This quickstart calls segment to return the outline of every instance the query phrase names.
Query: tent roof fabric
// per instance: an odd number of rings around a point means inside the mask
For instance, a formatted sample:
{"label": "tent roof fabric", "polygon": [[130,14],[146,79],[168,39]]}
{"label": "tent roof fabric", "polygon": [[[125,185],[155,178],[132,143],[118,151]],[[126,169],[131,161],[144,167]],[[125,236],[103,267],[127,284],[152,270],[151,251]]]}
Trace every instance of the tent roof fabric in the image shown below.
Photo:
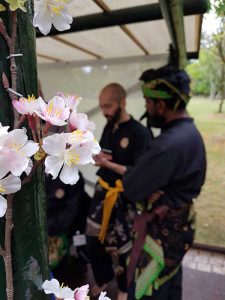
{"label": "tent roof fabric", "polygon": [[[169,55],[169,44],[171,44],[171,38],[165,20],[161,18],[142,22],[125,24],[121,25],[71,32],[59,33],[46,37],[37,37],[37,56],[39,64],[53,64],[58,62],[71,63],[78,63],[85,65],[87,61],[92,61],[109,59],[113,60],[132,57],[149,56],[153,58],[156,55]],[[74,22],[80,18],[96,14],[96,16],[117,10],[135,7],[139,7],[143,5],[158,5],[158,0],[125,0],[121,1],[115,0],[75,0],[70,7],[70,12],[74,18]],[[202,20],[202,14],[197,13],[184,16],[184,25],[186,46],[187,52],[198,54],[199,49]]]}

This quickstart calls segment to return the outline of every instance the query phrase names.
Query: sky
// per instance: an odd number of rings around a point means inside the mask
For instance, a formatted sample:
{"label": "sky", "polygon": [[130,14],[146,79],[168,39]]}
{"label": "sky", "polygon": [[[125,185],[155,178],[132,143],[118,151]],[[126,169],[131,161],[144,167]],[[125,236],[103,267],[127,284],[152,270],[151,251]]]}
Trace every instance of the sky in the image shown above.
{"label": "sky", "polygon": [[219,21],[220,20],[216,19],[216,15],[212,12],[205,14],[204,15],[202,27],[202,31],[207,33],[208,34],[216,33],[217,31],[218,26],[219,28]]}

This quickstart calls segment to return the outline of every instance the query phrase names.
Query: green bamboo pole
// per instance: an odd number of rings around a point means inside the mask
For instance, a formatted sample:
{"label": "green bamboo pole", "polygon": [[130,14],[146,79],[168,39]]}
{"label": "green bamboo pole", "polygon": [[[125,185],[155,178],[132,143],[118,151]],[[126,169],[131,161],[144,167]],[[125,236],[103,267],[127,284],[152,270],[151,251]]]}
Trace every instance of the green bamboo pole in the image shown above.
{"label": "green bamboo pole", "polygon": [[[17,194],[13,201],[13,219],[14,227],[12,233],[12,249],[13,271],[14,293],[14,299],[19,300],[30,299],[34,300],[39,299],[49,299],[43,292],[41,286],[43,281],[49,278],[48,260],[47,251],[46,217],[45,210],[45,195],[43,169],[39,168],[36,172],[31,182],[23,186],[22,190]],[[16,58],[17,70],[17,91],[25,96],[33,94],[37,97],[38,91],[35,40],[35,31],[32,25],[32,2],[28,0],[27,8],[28,12],[26,13],[18,10],[17,17],[18,21],[16,47],[16,53],[22,53],[24,56]],[[13,125],[13,113],[10,99],[2,84],[1,78],[3,71],[7,76],[11,83],[10,77],[9,62],[6,58],[9,54],[9,50],[4,39],[0,35],[0,121],[5,125]],[[6,296],[5,289],[6,289],[4,265],[2,257],[0,257],[0,299],[5,300]],[[10,28],[10,12],[1,13],[1,17],[9,32]],[[0,218],[0,244],[4,246],[4,218]]]}
{"label": "green bamboo pole", "polygon": [[160,6],[162,13],[164,20],[165,18],[170,35],[173,47],[176,53],[178,66],[180,69],[184,69],[187,63],[187,55],[185,37],[184,26],[183,3],[183,1],[177,0],[159,0]]}

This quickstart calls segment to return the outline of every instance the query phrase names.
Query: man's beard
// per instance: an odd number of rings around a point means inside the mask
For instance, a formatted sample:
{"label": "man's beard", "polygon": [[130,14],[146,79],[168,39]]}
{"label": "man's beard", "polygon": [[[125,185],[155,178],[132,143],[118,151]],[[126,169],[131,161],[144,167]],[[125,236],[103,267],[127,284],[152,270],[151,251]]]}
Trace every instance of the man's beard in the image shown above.
{"label": "man's beard", "polygon": [[156,114],[150,115],[148,112],[147,117],[147,127],[150,128],[148,127],[162,128],[164,126],[165,122],[165,117],[161,115]]}
{"label": "man's beard", "polygon": [[118,108],[115,112],[113,116],[109,116],[105,115],[105,116],[109,122],[113,124],[117,123],[120,119],[121,115],[121,109],[119,106]]}

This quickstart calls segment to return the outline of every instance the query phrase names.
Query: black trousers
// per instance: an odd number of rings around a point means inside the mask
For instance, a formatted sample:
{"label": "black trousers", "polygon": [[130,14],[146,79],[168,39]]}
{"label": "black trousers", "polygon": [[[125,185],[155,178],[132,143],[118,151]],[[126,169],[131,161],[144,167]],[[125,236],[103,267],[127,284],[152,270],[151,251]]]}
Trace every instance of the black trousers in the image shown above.
{"label": "black trousers", "polygon": [[[96,283],[100,286],[101,286],[106,283],[113,279],[114,279],[115,276],[112,264],[112,260],[110,254],[105,251],[105,249],[104,244],[100,243],[97,237],[89,236],[87,234],[87,250],[88,256],[90,260],[92,268]],[[124,271],[121,275],[117,276],[116,279],[118,286],[119,290],[123,292],[127,292],[126,275],[126,263],[127,255],[125,254],[121,254],[123,255],[119,255],[119,265],[123,267]]]}
{"label": "black trousers", "polygon": [[56,267],[51,270],[53,277],[57,279],[60,283],[64,283],[65,286],[69,286],[71,289],[75,289],[79,286],[86,284],[87,267],[86,262],[82,261],[80,258],[76,258],[71,256],[65,255]]}
{"label": "black trousers", "polygon": [[[140,299],[143,300],[182,300],[182,266],[173,278],[169,280],[161,286],[160,286],[158,290],[154,290],[152,296],[144,296]],[[128,290],[128,300],[135,300],[135,283],[132,283]]]}

